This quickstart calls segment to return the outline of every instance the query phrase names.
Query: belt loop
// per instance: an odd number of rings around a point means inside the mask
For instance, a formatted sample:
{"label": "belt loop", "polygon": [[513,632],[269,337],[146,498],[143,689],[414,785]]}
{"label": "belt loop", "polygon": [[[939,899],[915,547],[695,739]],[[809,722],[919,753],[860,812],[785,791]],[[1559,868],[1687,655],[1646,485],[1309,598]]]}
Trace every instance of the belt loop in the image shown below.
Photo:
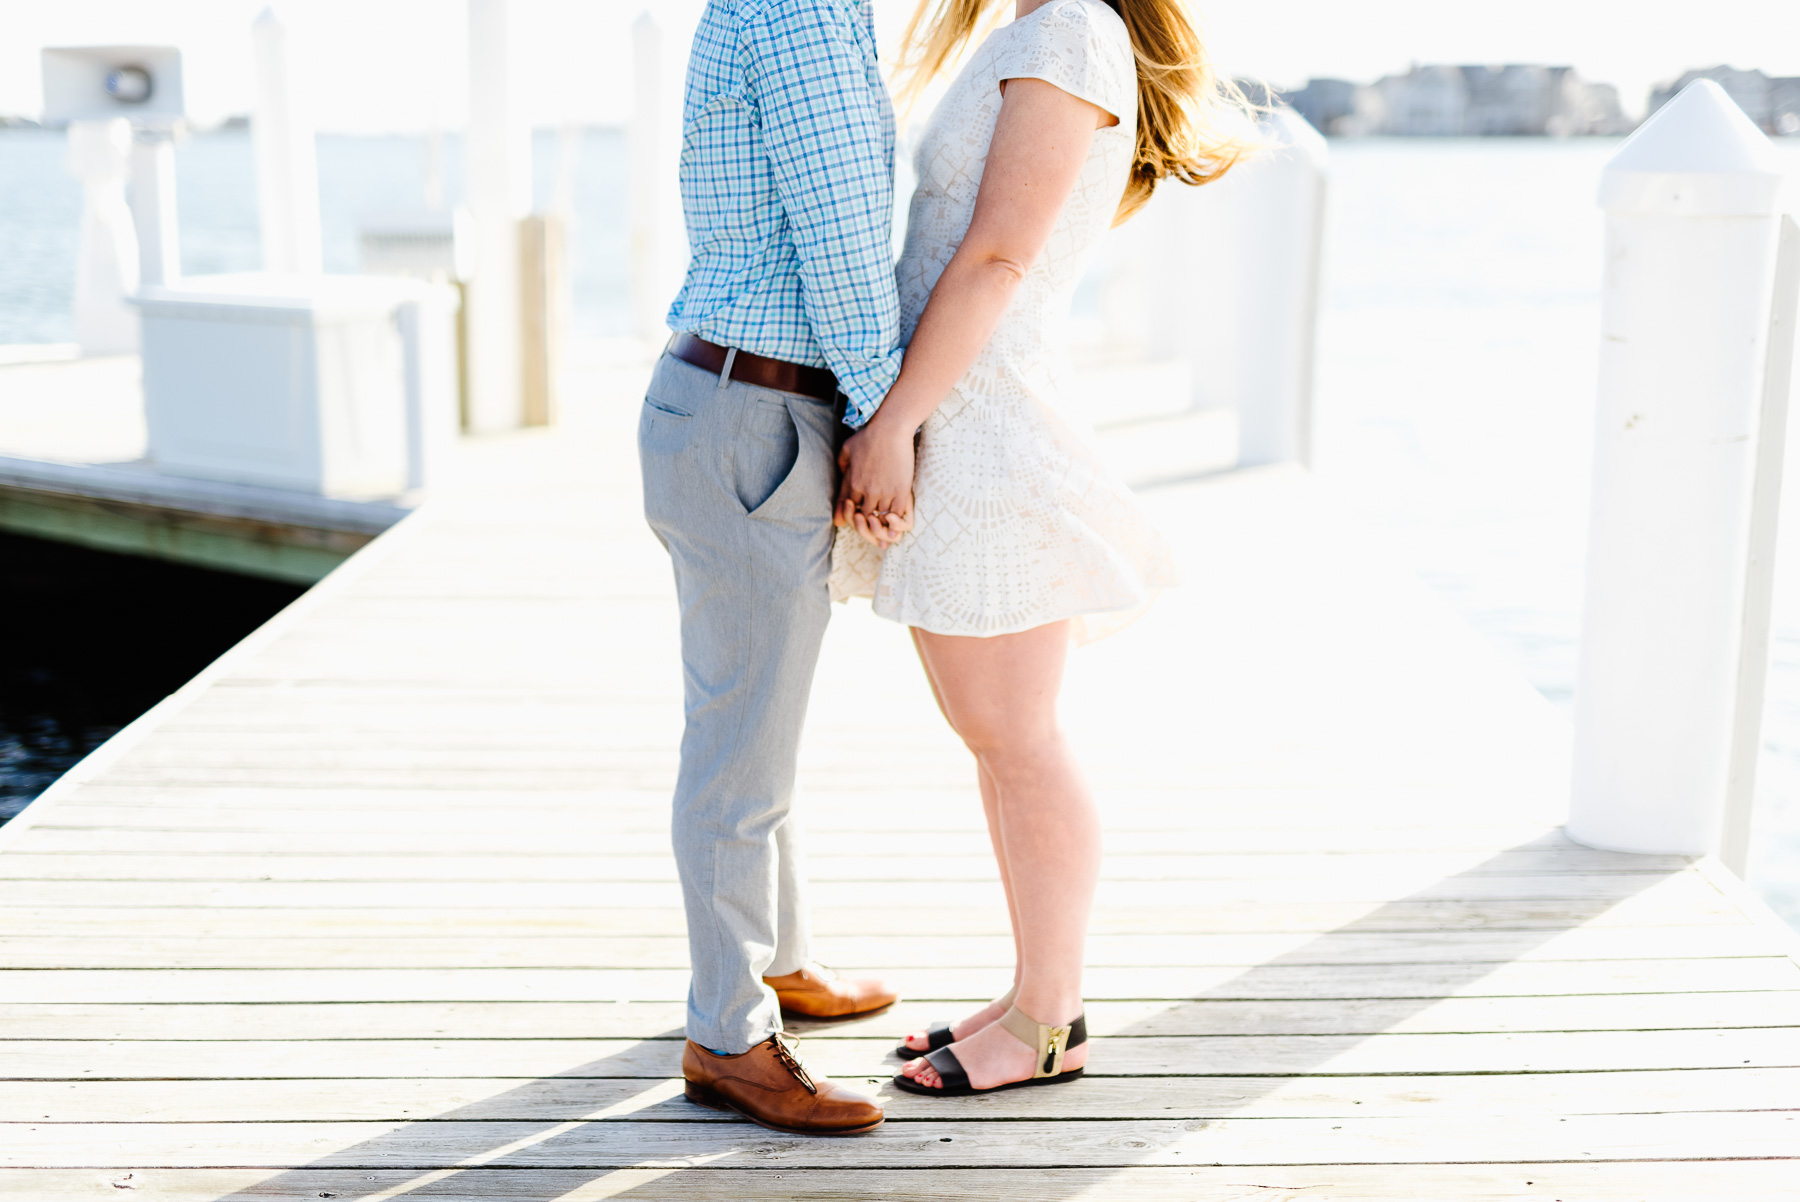
{"label": "belt loop", "polygon": [[730,383],[732,370],[738,351],[736,347],[729,347],[726,352],[726,358],[719,374],[718,388],[722,390]]}

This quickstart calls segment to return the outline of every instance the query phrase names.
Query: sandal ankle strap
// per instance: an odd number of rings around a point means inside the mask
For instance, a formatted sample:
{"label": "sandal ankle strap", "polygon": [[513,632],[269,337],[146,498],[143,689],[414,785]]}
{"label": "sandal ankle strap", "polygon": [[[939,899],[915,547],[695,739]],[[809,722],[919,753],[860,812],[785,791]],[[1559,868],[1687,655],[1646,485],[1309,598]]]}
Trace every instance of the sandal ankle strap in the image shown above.
{"label": "sandal ankle strap", "polygon": [[1023,1043],[1035,1049],[1037,1056],[1033,1078],[1056,1076],[1062,1072],[1062,1061],[1067,1051],[1086,1042],[1087,1036],[1084,1013],[1078,1016],[1068,1026],[1054,1026],[1039,1023],[1014,1005],[998,1020],[999,1025]]}

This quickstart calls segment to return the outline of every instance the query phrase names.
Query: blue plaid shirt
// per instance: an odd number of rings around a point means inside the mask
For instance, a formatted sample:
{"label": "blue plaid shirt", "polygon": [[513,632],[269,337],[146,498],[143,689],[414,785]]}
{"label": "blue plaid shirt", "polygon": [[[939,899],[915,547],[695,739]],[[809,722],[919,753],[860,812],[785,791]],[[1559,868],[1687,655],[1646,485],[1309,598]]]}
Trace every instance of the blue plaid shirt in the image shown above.
{"label": "blue plaid shirt", "polygon": [[899,373],[898,306],[891,255],[894,124],[892,106],[879,75],[870,0],[710,0],[696,33],[687,73],[680,180],[692,262],[668,317],[670,328],[770,357],[833,370],[849,400],[845,422],[858,427],[871,416]]}

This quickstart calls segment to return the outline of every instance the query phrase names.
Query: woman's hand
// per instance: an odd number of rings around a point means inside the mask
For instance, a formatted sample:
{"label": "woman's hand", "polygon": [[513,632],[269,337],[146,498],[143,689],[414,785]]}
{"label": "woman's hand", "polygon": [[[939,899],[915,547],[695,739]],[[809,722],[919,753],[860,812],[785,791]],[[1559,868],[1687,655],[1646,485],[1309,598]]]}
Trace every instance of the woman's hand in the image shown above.
{"label": "woman's hand", "polygon": [[913,436],[896,432],[894,424],[873,420],[865,427],[849,437],[841,448],[838,461],[843,476],[833,522],[840,527],[851,527],[871,542],[886,548],[911,528],[912,488],[915,463]]}

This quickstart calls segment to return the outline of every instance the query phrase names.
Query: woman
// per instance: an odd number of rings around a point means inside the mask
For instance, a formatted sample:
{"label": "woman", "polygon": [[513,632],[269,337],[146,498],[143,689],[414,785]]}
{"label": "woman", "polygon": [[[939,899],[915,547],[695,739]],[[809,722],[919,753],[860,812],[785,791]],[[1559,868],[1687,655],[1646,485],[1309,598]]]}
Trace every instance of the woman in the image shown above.
{"label": "woman", "polygon": [[[907,349],[901,374],[874,417],[844,444],[833,593],[871,595],[876,613],[908,625],[943,714],[975,756],[986,817],[1010,911],[1017,960],[1012,990],[974,1014],[908,1037],[900,1052],[911,1059],[894,1083],[916,1093],[952,1095],[1071,1080],[1083,1073],[1087,1052],[1081,989],[1083,949],[1100,856],[1099,817],[1055,714],[1068,643],[1089,641],[1128,621],[1174,578],[1168,550],[1128,491],[1101,467],[1061,398],[1060,326],[1088,257],[1107,228],[1139,208],[1164,177],[1198,185],[1222,175],[1243,146],[1209,131],[1216,110],[1243,105],[1235,90],[1216,84],[1179,0],[1016,0],[1014,17],[976,50],[939,105],[917,150],[919,182],[897,271]],[[971,36],[990,0],[923,0],[907,34],[914,83],[939,70]]]}

